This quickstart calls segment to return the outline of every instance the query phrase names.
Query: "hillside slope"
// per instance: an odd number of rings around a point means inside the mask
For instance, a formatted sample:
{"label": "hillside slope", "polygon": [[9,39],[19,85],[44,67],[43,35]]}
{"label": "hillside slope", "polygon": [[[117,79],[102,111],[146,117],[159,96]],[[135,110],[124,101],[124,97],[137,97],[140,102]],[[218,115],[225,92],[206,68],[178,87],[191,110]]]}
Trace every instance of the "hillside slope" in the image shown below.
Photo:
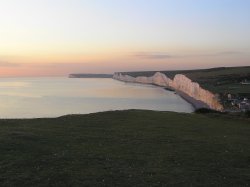
{"label": "hillside slope", "polygon": [[74,115],[51,119],[0,120],[0,186],[172,186],[249,186],[250,166],[250,129],[249,120],[215,114],[205,115],[131,110],[129,111],[118,111],[84,115]]}

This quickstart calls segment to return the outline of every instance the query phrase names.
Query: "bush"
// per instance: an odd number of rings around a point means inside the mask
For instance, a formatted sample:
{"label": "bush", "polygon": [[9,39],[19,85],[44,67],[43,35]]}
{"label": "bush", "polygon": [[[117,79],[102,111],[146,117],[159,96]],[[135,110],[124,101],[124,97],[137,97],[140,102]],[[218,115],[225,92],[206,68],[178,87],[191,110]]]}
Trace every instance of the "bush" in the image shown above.
{"label": "bush", "polygon": [[214,113],[221,113],[221,112],[214,110],[206,108],[198,108],[200,109],[196,109],[195,112],[196,113],[201,114]]}
{"label": "bush", "polygon": [[246,117],[250,118],[250,110],[249,110],[245,112]]}

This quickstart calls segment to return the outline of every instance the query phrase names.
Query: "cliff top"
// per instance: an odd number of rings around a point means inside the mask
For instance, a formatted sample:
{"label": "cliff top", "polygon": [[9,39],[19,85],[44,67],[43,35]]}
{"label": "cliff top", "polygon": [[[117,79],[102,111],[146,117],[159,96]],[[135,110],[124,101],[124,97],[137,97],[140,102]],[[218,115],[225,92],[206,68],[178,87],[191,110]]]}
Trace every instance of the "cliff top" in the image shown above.
{"label": "cliff top", "polygon": [[[163,73],[170,78],[173,79],[176,74],[183,74],[189,78],[194,82],[195,82],[199,83],[202,87],[214,93],[225,93],[225,92],[229,93],[245,95],[248,97],[250,96],[250,85],[242,85],[241,82],[245,80],[250,80],[250,66],[247,66],[243,67],[223,67],[207,69],[187,70],[165,71],[161,71],[159,72]],[[126,74],[132,76],[132,77],[143,76],[153,76],[157,71],[143,71],[141,72],[122,72],[122,74]]]}

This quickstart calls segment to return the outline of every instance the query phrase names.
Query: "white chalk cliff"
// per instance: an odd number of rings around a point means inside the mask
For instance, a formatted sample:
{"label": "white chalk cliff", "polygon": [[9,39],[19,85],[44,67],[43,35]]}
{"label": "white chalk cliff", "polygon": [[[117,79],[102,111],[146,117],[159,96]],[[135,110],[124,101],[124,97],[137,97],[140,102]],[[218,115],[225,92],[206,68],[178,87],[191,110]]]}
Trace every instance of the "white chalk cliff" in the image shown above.
{"label": "white chalk cliff", "polygon": [[203,102],[209,106],[212,109],[220,111],[223,110],[223,107],[218,100],[218,97],[214,94],[209,91],[202,88],[200,86],[198,83],[194,82],[184,75],[180,74],[175,75],[174,79],[173,80],[169,78],[164,74],[159,72],[157,72],[151,77],[143,77],[145,76],[134,77],[127,75],[123,75],[120,73],[115,73],[113,76],[114,79],[126,82],[138,83],[147,84],[153,84],[166,87],[169,87],[178,91],[184,92],[184,93],[197,100],[199,100]]}

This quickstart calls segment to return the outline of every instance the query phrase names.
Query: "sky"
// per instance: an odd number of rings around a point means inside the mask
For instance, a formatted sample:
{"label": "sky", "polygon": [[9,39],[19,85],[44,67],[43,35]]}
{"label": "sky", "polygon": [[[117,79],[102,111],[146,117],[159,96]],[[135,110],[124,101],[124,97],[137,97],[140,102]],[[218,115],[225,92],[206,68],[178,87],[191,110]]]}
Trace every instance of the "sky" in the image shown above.
{"label": "sky", "polygon": [[112,73],[118,71],[168,70],[179,69],[187,69],[208,68],[226,66],[243,66],[250,65],[250,0],[21,0],[0,0],[0,76],[59,76],[71,73]]}

